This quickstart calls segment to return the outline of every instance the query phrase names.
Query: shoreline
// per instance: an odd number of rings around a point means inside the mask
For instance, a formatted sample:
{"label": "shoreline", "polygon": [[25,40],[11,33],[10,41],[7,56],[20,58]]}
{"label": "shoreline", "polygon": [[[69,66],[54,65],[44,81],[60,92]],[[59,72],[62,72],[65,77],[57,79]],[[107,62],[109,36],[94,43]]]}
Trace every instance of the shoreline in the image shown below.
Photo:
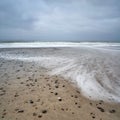
{"label": "shoreline", "polygon": [[106,103],[105,101],[101,100],[96,101],[90,100],[84,97],[81,93],[80,89],[79,89],[73,84],[68,80],[59,75],[48,75],[49,69],[47,69],[39,65],[33,61],[29,62],[27,62],[16,60],[9,60],[1,59],[0,57],[0,113],[0,119],[7,120],[11,119],[14,120],[24,120],[22,119],[29,120],[31,119],[36,120],[62,120],[60,119],[67,120],[74,120],[79,119],[88,120],[119,120],[120,116],[120,104],[118,103]]}

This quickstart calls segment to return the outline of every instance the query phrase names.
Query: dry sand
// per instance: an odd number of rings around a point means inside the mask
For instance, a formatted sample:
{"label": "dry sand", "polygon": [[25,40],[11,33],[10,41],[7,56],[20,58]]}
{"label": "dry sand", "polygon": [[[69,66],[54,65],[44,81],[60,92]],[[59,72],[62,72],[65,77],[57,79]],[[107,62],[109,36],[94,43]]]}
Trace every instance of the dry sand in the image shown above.
{"label": "dry sand", "polygon": [[87,99],[81,95],[80,90],[79,90],[71,83],[67,81],[63,78],[60,76],[51,76],[47,74],[47,69],[43,68],[39,66],[34,63],[30,62],[13,61],[1,59],[0,62],[0,120],[54,120],[120,120],[120,104],[114,103],[105,103],[105,102],[101,100],[97,101],[92,101]]}

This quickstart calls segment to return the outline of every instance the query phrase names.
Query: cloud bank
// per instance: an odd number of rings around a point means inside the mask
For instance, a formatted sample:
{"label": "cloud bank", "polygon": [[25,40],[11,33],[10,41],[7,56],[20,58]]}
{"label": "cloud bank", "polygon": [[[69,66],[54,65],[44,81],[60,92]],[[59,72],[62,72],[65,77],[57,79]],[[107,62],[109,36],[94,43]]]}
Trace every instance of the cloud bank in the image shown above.
{"label": "cloud bank", "polygon": [[56,0],[5,0],[1,0],[0,3],[0,39],[3,40],[31,40],[52,41],[76,41],[87,40],[89,41],[94,40],[99,41],[110,40],[120,40],[120,33],[119,35],[120,27],[120,1],[118,0],[99,0],[101,1],[95,0]]}

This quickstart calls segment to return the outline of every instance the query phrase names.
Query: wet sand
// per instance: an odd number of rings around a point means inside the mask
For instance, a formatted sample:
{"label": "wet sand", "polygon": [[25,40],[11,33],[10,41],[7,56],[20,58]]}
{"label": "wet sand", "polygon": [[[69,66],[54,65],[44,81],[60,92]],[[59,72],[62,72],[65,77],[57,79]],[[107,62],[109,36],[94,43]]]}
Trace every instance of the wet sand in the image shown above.
{"label": "wet sand", "polygon": [[49,75],[47,74],[48,70],[38,65],[33,62],[26,62],[0,59],[0,120],[41,120],[94,120],[119,120],[120,118],[120,104],[116,103],[107,103],[102,100],[97,101],[93,101],[86,98],[81,95],[81,91],[74,86],[76,85],[74,85],[63,78],[63,77],[59,76]]}

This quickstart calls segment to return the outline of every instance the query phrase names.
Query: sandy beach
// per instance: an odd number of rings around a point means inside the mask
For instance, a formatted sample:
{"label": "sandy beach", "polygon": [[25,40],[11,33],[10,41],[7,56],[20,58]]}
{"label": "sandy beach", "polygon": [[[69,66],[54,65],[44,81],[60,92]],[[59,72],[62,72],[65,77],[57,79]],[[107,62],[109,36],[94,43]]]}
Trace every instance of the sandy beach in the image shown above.
{"label": "sandy beach", "polygon": [[[48,68],[44,67],[33,60],[29,60],[39,54],[43,57],[45,57],[43,55],[47,52],[48,56],[53,55],[56,50],[59,55],[59,48],[43,48],[39,49],[35,48],[37,49],[0,49],[1,56],[6,53],[6,57],[1,57],[0,60],[0,120],[41,120],[96,120],[119,120],[120,118],[120,103],[118,102],[109,102],[105,101],[102,99],[96,100],[90,99],[86,97],[81,93],[81,89],[77,87],[77,86],[69,77],[67,78],[61,75],[62,74],[48,74],[52,71],[49,66]],[[19,54],[23,54],[24,57],[29,59],[27,59],[21,60]],[[12,59],[15,57],[8,57],[8,53],[10,55],[16,55],[16,59]],[[30,52],[33,55],[30,57],[26,57]],[[63,49],[68,50],[70,49],[63,48]],[[54,59],[52,59],[54,64]],[[58,71],[55,69],[57,73]]]}

